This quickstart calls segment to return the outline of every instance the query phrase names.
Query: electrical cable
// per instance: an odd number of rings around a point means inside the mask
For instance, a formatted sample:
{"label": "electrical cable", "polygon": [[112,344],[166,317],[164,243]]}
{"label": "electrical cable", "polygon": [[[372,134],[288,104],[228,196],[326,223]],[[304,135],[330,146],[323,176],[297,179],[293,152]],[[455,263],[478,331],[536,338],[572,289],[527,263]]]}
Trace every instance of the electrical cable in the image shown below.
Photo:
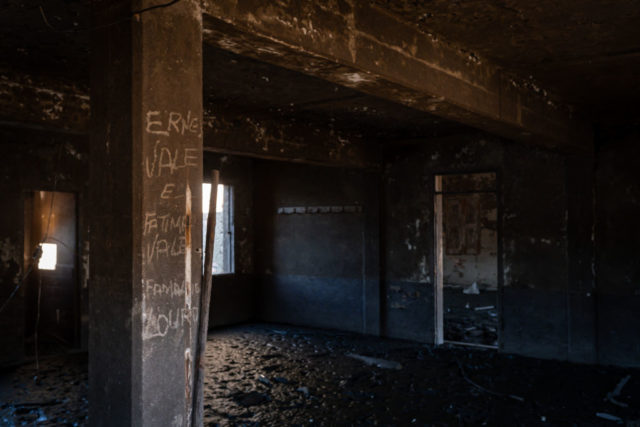
{"label": "electrical cable", "polygon": [[12,292],[2,305],[0,308],[0,314],[4,310],[13,297],[14,297],[18,290],[27,278],[32,271],[35,264],[37,264],[42,254],[42,249],[40,245],[37,245],[31,257],[31,261],[25,273]]}
{"label": "electrical cable", "polygon": [[112,22],[95,26],[86,28],[62,29],[58,29],[52,26],[47,18],[42,5],[39,6],[40,13],[44,23],[51,31],[59,33],[74,33],[97,30],[109,27],[124,22],[131,20],[134,16],[142,14],[153,10],[170,7],[181,1],[182,0],[172,0],[165,3],[148,7],[133,11],[127,16]]}

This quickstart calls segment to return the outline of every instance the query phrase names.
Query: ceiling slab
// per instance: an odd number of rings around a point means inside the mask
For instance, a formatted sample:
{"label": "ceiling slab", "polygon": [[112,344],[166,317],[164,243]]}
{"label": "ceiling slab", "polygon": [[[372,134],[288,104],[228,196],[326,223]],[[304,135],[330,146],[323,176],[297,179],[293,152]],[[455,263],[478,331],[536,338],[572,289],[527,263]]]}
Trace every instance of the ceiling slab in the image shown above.
{"label": "ceiling slab", "polygon": [[383,98],[513,139],[552,146],[575,151],[588,152],[592,150],[592,133],[589,125],[575,118],[545,92],[505,73],[498,67],[455,50],[381,10],[356,2],[337,1],[321,3],[286,0],[268,4],[255,0],[218,0],[205,2],[205,41],[224,49],[306,73]]}
{"label": "ceiling slab", "polygon": [[496,1],[474,0],[429,0],[425,1],[401,0],[371,0],[372,4],[395,14],[422,31],[439,37],[443,41],[464,50],[482,60],[491,60],[504,67],[515,71],[554,91],[575,107],[591,121],[601,122],[614,114],[626,118],[637,114],[640,89],[640,0],[592,0],[570,1],[542,0],[504,0]]}

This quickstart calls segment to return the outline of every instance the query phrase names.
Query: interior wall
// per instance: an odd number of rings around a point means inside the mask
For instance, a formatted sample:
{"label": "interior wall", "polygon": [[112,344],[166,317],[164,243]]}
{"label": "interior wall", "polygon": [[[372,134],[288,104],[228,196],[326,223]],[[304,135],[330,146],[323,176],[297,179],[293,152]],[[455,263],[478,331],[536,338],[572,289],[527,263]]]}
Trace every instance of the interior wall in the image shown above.
{"label": "interior wall", "polygon": [[255,176],[256,235],[256,264],[260,287],[258,315],[261,320],[363,332],[377,333],[379,325],[378,229],[377,175],[355,170],[261,161],[256,163]]}
{"label": "interior wall", "polygon": [[[89,284],[89,263],[88,224],[85,219],[88,208],[84,202],[87,192],[88,170],[87,137],[79,135],[4,126],[0,130],[0,197],[2,209],[0,215],[0,301],[4,302],[19,283],[30,261],[24,253],[33,253],[31,249],[25,250],[25,203],[33,191],[39,190],[72,192],[76,194],[79,214],[77,243],[78,255],[79,304],[81,321],[81,332],[79,341],[75,345],[86,349],[88,333],[88,304],[87,291]],[[26,286],[21,286],[15,296],[0,315],[0,328],[3,332],[3,339],[0,348],[0,364],[16,362],[24,357],[24,338],[26,321],[25,298]]]}
{"label": "interior wall", "polygon": [[[211,168],[221,169],[221,182],[234,186],[236,274],[216,277],[212,299],[211,326],[255,319],[376,333],[378,327],[386,336],[433,342],[433,177],[434,173],[498,171],[501,213],[496,222],[501,233],[500,282],[501,350],[532,356],[636,366],[640,357],[637,308],[640,296],[637,257],[640,234],[635,220],[640,212],[638,170],[633,161],[638,158],[638,131],[603,139],[594,175],[594,160],[512,143],[477,134],[427,141],[421,145],[389,146],[382,179],[375,172],[304,165],[211,154],[205,155],[205,180]],[[0,191],[3,209],[0,213],[0,299],[6,300],[24,271],[25,193],[40,190],[75,192],[78,203],[78,279],[80,283],[81,346],[86,349],[88,316],[89,254],[87,212],[87,142],[85,136],[6,127],[0,128]],[[2,364],[24,358],[25,300],[22,288],[0,316],[3,333],[0,360]]]}
{"label": "interior wall", "polygon": [[[580,169],[567,167],[568,158],[559,153],[504,141],[477,134],[424,142],[420,145],[390,147],[385,168],[385,205],[384,310],[384,331],[388,336],[434,342],[433,261],[433,175],[437,173],[465,173],[477,171],[497,171],[499,178],[499,199],[502,215],[497,219],[501,237],[499,244],[502,256],[499,260],[499,301],[501,350],[537,357],[580,360],[593,356],[594,322],[568,322],[574,308],[586,310],[591,296],[587,291],[571,291],[571,284],[578,278],[568,276],[571,263],[589,262],[588,254],[572,250],[570,263],[569,248],[571,242],[588,239],[590,231],[584,227],[568,228],[568,178]],[[590,199],[591,190],[574,186],[575,190],[583,192],[571,196]],[[589,354],[572,352],[572,345],[577,345],[592,349]],[[573,337],[580,337],[577,344]]]}
{"label": "interior wall", "polygon": [[254,211],[253,206],[253,160],[248,158],[204,152],[204,182],[211,182],[211,169],[216,169],[220,171],[220,184],[232,186],[233,190],[234,256],[234,273],[214,275],[212,285],[212,293],[209,322],[210,327],[233,324],[253,320],[255,312],[255,292],[253,256],[254,235],[253,224]]}
{"label": "interior wall", "polygon": [[640,169],[637,164],[640,154],[640,131],[636,129],[617,135],[608,135],[602,138],[598,159],[596,197],[597,202],[596,243],[596,261],[594,266],[597,277],[598,360],[604,364],[613,364],[640,367],[640,222]]}
{"label": "interior wall", "polygon": [[480,289],[489,289],[494,290],[498,288],[497,265],[498,241],[497,236],[497,199],[493,193],[468,193],[466,194],[449,194],[444,196],[443,203],[444,207],[443,222],[445,237],[445,247],[443,253],[443,280],[445,285],[469,286],[475,282]]}

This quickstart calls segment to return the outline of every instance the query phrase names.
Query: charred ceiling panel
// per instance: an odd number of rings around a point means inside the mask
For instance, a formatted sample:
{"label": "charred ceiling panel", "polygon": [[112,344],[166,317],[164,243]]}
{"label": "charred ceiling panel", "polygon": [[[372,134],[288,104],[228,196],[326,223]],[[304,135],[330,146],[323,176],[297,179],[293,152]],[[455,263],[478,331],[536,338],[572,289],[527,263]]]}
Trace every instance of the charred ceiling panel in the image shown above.
{"label": "charred ceiling panel", "polygon": [[509,0],[501,2],[472,1],[454,2],[443,0],[420,2],[404,0],[371,0],[372,3],[401,17],[423,31],[460,50],[477,62],[493,61],[522,75],[528,84],[551,88],[596,122],[611,120],[615,114],[629,119],[633,115],[623,109],[640,97],[640,88],[635,77],[640,70],[640,8],[635,0],[563,2],[548,0],[532,2],[525,0]]}

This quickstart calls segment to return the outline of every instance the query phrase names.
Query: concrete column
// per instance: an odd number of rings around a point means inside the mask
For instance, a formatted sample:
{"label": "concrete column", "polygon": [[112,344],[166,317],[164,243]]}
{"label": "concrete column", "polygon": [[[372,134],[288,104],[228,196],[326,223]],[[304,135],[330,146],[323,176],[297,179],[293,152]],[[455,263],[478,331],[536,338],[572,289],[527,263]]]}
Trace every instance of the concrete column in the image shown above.
{"label": "concrete column", "polygon": [[194,350],[193,341],[197,327],[197,302],[201,275],[202,91],[202,26],[199,2],[195,0],[172,2],[144,0],[100,0],[93,3],[91,94],[92,123],[91,134],[91,251],[89,369],[89,424],[94,425],[135,425],[162,426],[190,424]]}

